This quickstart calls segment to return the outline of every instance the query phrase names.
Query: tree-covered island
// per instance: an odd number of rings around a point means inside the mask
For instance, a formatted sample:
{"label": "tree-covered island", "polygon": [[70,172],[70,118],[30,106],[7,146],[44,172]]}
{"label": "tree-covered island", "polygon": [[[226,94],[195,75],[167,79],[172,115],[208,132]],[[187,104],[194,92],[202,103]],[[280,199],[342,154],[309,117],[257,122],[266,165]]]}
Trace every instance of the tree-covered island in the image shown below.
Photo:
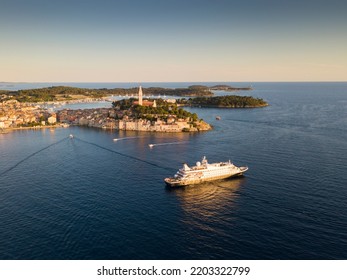
{"label": "tree-covered island", "polygon": [[253,88],[251,86],[247,87],[235,87],[228,85],[217,85],[210,87],[210,90],[226,91],[230,91],[247,90],[252,90]]}
{"label": "tree-covered island", "polygon": [[228,96],[201,97],[191,98],[187,99],[185,98],[176,100],[180,106],[203,107],[226,108],[253,108],[269,106],[267,102],[260,98],[256,98],[249,96],[226,95]]}

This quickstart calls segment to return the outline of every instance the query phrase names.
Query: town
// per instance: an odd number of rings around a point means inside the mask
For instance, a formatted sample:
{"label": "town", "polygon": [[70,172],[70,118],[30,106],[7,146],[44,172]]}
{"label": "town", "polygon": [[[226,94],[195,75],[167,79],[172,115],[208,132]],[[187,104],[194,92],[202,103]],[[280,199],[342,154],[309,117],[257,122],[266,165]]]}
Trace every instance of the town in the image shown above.
{"label": "town", "polygon": [[57,117],[60,123],[93,127],[108,129],[139,131],[160,132],[193,132],[210,130],[211,126],[203,121],[198,119],[197,115],[178,108],[175,99],[162,100],[164,99],[144,100],[141,86],[139,86],[138,99],[131,98],[113,102],[113,108],[109,108],[70,110],[58,110]]}
{"label": "town", "polygon": [[141,86],[140,85],[137,99],[135,98],[125,99],[113,102],[113,108],[80,109],[74,110],[68,109],[64,109],[54,112],[53,109],[45,109],[38,104],[26,103],[21,103],[16,100],[3,101],[0,105],[0,129],[3,131],[7,129],[34,128],[43,128],[49,126],[63,126],[76,125],[108,129],[159,132],[190,132],[203,131],[212,129],[210,125],[199,119],[196,114],[193,114],[178,107],[175,99],[162,100],[164,99],[144,100]]}
{"label": "town", "polygon": [[38,127],[50,125],[55,125],[57,122],[57,115],[55,112],[43,109],[38,105],[34,105],[25,103],[21,103],[16,100],[8,100],[0,103],[0,130],[8,129],[30,127]]}

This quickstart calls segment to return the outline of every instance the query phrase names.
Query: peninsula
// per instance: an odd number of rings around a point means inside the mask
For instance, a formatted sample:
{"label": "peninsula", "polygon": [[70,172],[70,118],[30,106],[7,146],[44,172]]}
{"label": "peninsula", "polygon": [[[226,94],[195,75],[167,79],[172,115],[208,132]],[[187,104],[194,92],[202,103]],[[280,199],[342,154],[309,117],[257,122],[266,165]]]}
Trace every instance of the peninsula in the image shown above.
{"label": "peninsula", "polygon": [[[60,126],[77,125],[110,129],[158,132],[194,132],[212,130],[211,126],[198,117],[196,113],[191,113],[180,107],[187,106],[229,108],[249,108],[262,107],[268,105],[263,99],[246,96],[238,96],[234,95],[224,96],[212,96],[211,88],[222,90],[231,90],[228,86],[220,85],[210,88],[205,86],[194,85],[184,89],[172,89],[152,88],[142,89],[142,87],[129,89],[102,89],[98,90],[64,87],[53,87],[44,89],[22,90],[14,92],[8,91],[0,91],[0,130],[16,129],[32,127],[39,128],[50,126]],[[72,102],[84,102],[96,100],[106,100],[110,93],[127,96],[127,98],[112,102],[112,108],[84,109],[73,110],[67,109],[55,111],[51,108],[47,110],[46,104],[60,104]],[[184,96],[188,98],[176,99],[149,98],[149,96],[166,95]],[[134,97],[130,97],[129,92]]]}
{"label": "peninsula", "polygon": [[112,102],[113,108],[83,109],[73,110],[65,109],[54,112],[48,109],[43,109],[39,105],[33,106],[29,103],[19,102],[16,100],[3,101],[0,105],[0,129],[15,129],[27,127],[43,128],[47,125],[61,124],[64,125],[77,125],[109,129],[160,132],[191,132],[204,131],[212,129],[210,125],[198,118],[197,114],[189,112],[177,106],[175,98],[166,100],[160,98],[154,99],[144,99],[141,85],[138,90],[138,98],[130,98]]}
{"label": "peninsula", "polygon": [[166,132],[193,132],[211,130],[212,128],[209,124],[198,118],[197,113],[191,113],[177,106],[175,99],[164,100],[163,98],[143,100],[139,93],[139,100],[131,98],[113,102],[113,105],[116,123],[117,128],[121,130],[157,131]]}
{"label": "peninsula", "polygon": [[157,110],[149,109],[144,109],[139,105],[129,106],[127,109],[118,107],[114,108],[81,109],[75,110],[64,109],[57,112],[57,118],[60,123],[70,125],[74,125],[92,127],[106,129],[111,129],[129,131],[165,132],[194,132],[212,130],[211,126],[202,120],[197,118],[197,114],[192,114],[182,109],[174,109],[169,112],[163,113],[162,109],[158,108]]}

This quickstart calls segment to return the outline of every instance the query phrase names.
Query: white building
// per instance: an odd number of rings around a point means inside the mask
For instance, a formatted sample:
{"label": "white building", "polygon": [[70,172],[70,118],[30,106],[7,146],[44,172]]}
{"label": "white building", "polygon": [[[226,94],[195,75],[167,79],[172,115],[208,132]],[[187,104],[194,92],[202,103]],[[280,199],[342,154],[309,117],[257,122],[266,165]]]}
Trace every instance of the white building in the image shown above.
{"label": "white building", "polygon": [[57,118],[56,117],[52,115],[53,116],[50,116],[47,120],[49,124],[53,124],[57,122]]}

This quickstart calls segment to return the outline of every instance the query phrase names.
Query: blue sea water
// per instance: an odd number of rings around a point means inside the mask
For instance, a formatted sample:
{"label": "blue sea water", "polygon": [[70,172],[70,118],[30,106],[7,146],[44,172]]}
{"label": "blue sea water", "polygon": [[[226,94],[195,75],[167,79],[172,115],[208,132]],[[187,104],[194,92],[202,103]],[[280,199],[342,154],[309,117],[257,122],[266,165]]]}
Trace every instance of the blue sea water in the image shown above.
{"label": "blue sea water", "polygon": [[[254,109],[212,109],[196,108],[188,109],[215,126],[213,131],[194,134],[168,134],[109,131],[78,127],[50,130],[23,130],[0,135],[0,259],[347,259],[347,83],[253,83],[254,90],[236,92],[241,95],[251,95],[265,99],[271,106]],[[192,165],[205,154],[210,162],[231,160],[237,165],[248,165],[249,170],[243,178],[219,181],[177,189],[166,189],[163,179],[174,174],[184,161]],[[177,87],[186,85],[168,83],[160,86]],[[94,87],[114,87],[114,84],[99,84]],[[150,149],[147,144],[161,144]],[[113,138],[125,138],[116,143]],[[70,140],[68,134],[72,134],[76,137]]]}

